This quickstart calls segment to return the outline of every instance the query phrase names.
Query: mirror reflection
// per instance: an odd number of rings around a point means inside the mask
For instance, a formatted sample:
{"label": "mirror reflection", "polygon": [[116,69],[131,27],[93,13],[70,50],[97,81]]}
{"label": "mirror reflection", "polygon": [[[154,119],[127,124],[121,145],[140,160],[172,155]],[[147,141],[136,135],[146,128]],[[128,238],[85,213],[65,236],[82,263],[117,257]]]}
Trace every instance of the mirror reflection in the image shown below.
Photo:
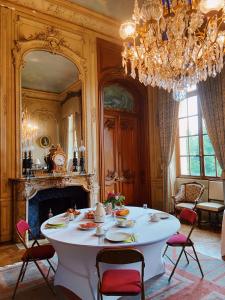
{"label": "mirror reflection", "polygon": [[77,151],[82,145],[82,101],[81,82],[79,79],[79,72],[75,64],[65,57],[61,55],[55,54],[45,51],[32,51],[24,56],[24,66],[21,72],[22,100],[22,151],[28,155],[31,151],[33,165],[31,169],[36,170],[52,171],[47,164],[46,156],[50,153],[53,146],[56,147],[59,143],[66,156],[66,167],[67,171],[72,171],[72,161],[74,157],[74,151]]}

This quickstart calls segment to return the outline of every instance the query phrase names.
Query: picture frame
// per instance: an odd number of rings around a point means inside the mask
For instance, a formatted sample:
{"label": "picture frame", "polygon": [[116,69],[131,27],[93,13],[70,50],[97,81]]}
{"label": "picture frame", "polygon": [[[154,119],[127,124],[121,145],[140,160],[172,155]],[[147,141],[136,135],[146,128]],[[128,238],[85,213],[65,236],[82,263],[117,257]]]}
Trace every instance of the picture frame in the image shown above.
{"label": "picture frame", "polygon": [[42,148],[49,148],[51,144],[51,140],[49,136],[41,136],[39,139],[39,146]]}

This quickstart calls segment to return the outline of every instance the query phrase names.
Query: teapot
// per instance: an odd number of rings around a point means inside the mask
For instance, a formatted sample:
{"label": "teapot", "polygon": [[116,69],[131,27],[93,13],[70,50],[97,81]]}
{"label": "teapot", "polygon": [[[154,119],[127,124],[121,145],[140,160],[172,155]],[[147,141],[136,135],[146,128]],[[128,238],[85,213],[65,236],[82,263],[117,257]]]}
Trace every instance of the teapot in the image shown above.
{"label": "teapot", "polygon": [[98,202],[96,205],[96,209],[94,214],[94,218],[95,222],[99,223],[103,223],[105,221],[105,217],[106,213],[104,207],[102,203]]}

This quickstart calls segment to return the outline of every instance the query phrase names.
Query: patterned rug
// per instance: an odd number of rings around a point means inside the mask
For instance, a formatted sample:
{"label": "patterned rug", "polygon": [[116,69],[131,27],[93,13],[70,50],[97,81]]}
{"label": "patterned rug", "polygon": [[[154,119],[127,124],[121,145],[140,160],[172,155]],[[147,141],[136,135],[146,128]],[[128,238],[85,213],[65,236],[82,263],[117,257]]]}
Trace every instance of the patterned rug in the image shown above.
{"label": "patterned rug", "polygon": [[[167,259],[166,262],[166,273],[149,280],[145,283],[146,297],[147,300],[220,300],[225,300],[225,262],[221,260],[209,257],[198,253],[205,277],[202,279],[196,262],[191,260],[189,266],[187,263],[184,256],[181,260],[175,273],[170,283],[167,281],[173,266]],[[30,264],[28,271],[25,276],[24,281],[19,287],[16,300],[25,300],[29,299],[36,300],[40,299],[55,300],[55,296],[51,293],[44,282],[35,265]],[[11,266],[0,268],[0,300],[7,300],[11,298],[20,268],[21,264],[18,263]],[[175,260],[180,250],[173,249],[170,253],[170,256]],[[138,297],[124,297],[121,299],[132,300],[141,299]],[[47,271],[46,265],[41,266]],[[82,299],[86,300],[90,299]]]}

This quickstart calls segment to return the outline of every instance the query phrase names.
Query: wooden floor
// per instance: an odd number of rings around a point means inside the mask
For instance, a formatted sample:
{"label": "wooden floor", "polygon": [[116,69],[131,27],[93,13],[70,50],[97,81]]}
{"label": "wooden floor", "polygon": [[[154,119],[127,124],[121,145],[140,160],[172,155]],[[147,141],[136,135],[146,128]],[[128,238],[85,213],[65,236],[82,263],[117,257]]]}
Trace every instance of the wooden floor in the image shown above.
{"label": "wooden floor", "polygon": [[[193,233],[192,238],[193,242],[195,243],[195,247],[197,251],[203,254],[216,258],[221,259],[220,249],[221,245],[221,233],[219,232],[215,232],[211,230],[205,230],[196,228]],[[24,251],[24,250],[20,249],[23,247],[19,247],[15,244],[4,244],[0,245],[0,267],[12,264],[16,262],[19,262]],[[182,225],[181,232],[186,233],[188,232],[189,228],[188,226]]]}

